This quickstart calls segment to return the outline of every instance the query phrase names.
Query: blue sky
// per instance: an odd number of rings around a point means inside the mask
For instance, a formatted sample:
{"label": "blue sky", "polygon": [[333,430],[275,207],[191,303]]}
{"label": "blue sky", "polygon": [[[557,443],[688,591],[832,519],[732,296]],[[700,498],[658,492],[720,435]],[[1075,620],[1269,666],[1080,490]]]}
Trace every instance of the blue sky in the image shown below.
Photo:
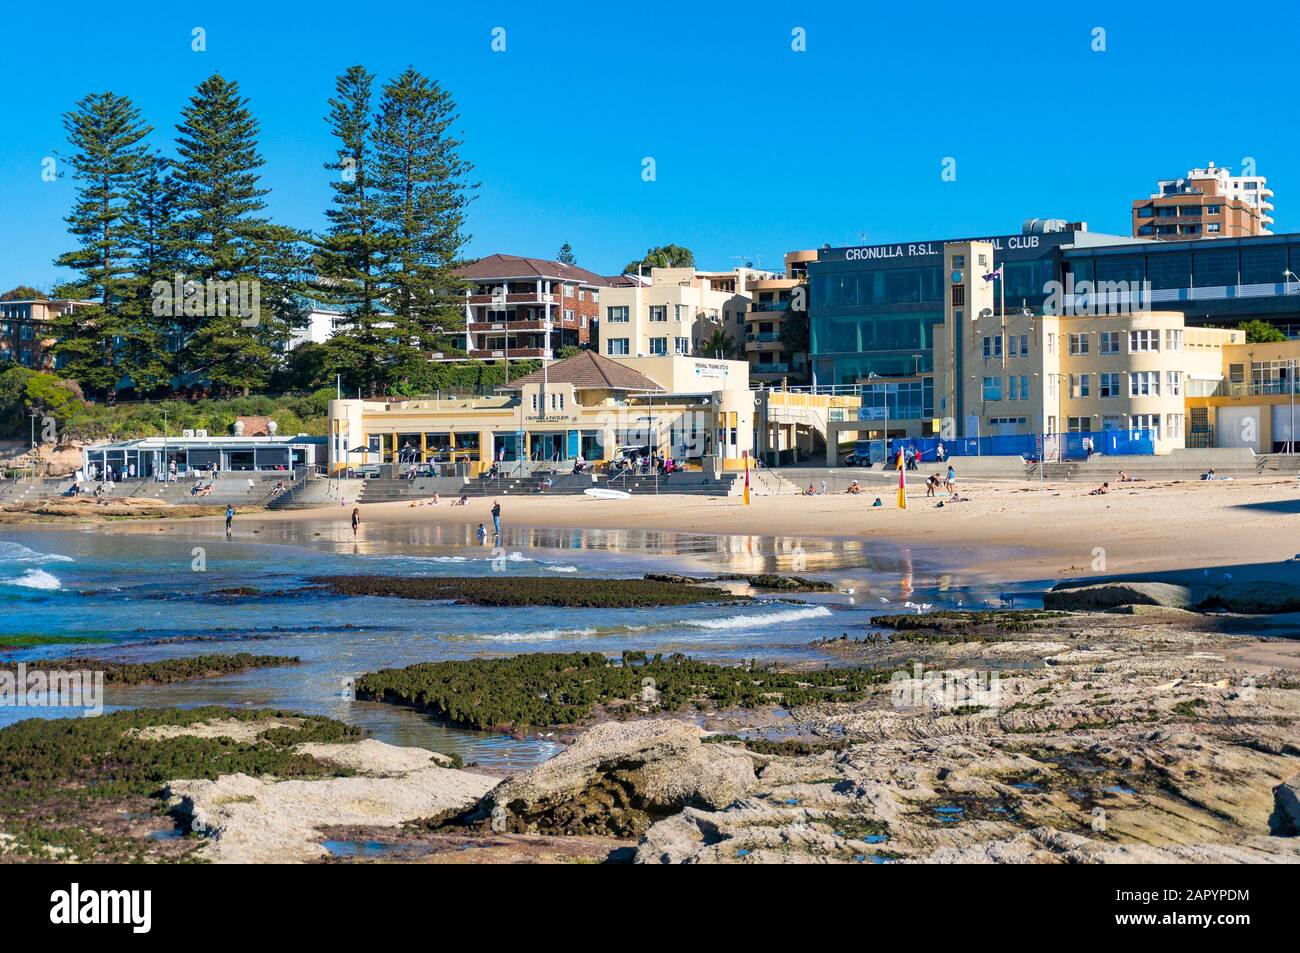
{"label": "blue sky", "polygon": [[[336,73],[359,61],[386,80],[411,63],[449,88],[461,108],[460,134],[482,186],[470,212],[471,255],[501,252],[550,257],[568,240],[584,267],[610,274],[650,245],[674,242],[692,247],[701,266],[731,267],[740,255],[773,267],[789,249],[851,244],[1009,233],[1031,216],[1087,220],[1092,230],[1127,234],[1130,200],[1146,195],[1156,182],[1212,160],[1235,169],[1249,155],[1275,191],[1275,231],[1300,230],[1300,89],[1294,78],[1298,16],[1292,5],[1262,3],[1205,16],[1174,3],[964,4],[947,13],[943,3],[477,3],[320,3],[81,3],[11,5],[4,13],[4,31],[29,52],[0,75],[0,211],[0,289],[22,282],[47,288],[60,277],[51,260],[69,247],[63,221],[74,193],[71,181],[42,182],[41,161],[64,147],[61,115],[85,92],[108,89],[132,97],[155,127],[155,142],[168,153],[179,112],[198,81],[216,70],[239,82],[259,120],[272,217],[303,229],[320,229],[328,197],[326,105]],[[192,28],[206,29],[207,52],[191,51]],[[505,28],[506,52],[491,51],[493,27]],[[941,181],[943,158],[956,159],[956,182]],[[655,158],[657,181],[641,180],[643,157]],[[1093,28],[1105,28],[1106,52],[1091,51]],[[790,49],[795,27],[806,30],[806,53]]]}

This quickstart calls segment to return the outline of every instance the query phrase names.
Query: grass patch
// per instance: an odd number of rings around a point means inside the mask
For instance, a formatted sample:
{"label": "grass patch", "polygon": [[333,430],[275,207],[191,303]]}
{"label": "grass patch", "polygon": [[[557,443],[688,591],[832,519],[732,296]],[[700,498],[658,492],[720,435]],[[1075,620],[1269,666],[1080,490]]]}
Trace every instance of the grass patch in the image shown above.
{"label": "grass patch", "polygon": [[536,605],[581,608],[631,608],[673,606],[712,602],[744,601],[742,597],[717,588],[641,579],[561,579],[513,576],[505,578],[477,577],[392,577],[376,575],[314,576],[310,581],[336,594],[354,596],[373,596],[446,601],[485,606],[523,606]]}
{"label": "grass patch", "polygon": [[110,639],[105,637],[60,635],[53,636],[27,633],[9,635],[0,635],[0,649],[6,649],[27,648],[58,645],[97,644],[110,643]]}
{"label": "grass patch", "polygon": [[680,654],[647,658],[644,652],[628,652],[620,665],[597,653],[535,653],[508,658],[464,660],[424,663],[398,669],[387,669],[361,676],[356,682],[356,697],[415,707],[451,724],[480,729],[509,729],[571,725],[592,717],[598,704],[615,715],[636,713],[646,679],[652,679],[658,707],[672,711],[688,705],[749,708],[767,704],[793,706],[827,701],[846,702],[860,700],[869,686],[889,681],[892,671],[858,668],[793,673],[767,670],[752,666],[722,666],[695,661]]}

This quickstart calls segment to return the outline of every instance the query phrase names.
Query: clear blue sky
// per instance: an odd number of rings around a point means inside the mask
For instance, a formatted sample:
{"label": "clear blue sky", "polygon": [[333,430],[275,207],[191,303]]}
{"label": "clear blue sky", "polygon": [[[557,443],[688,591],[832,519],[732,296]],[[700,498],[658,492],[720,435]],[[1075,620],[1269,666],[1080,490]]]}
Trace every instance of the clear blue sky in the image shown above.
{"label": "clear blue sky", "polygon": [[[1130,200],[1146,195],[1155,182],[1211,160],[1234,168],[1251,155],[1276,192],[1275,231],[1300,230],[1300,86],[1295,79],[1300,18],[1294,6],[1268,2],[1207,13],[1175,3],[980,4],[945,13],[943,3],[580,3],[176,3],[74,3],[11,5],[3,13],[11,55],[0,81],[0,289],[22,282],[48,288],[60,276],[51,259],[69,247],[63,221],[74,191],[71,181],[42,182],[41,159],[64,147],[61,116],[86,91],[109,90],[132,97],[155,127],[156,143],[169,153],[178,113],[198,81],[215,70],[239,82],[259,120],[272,217],[303,229],[321,228],[328,198],[326,104],[335,75],[358,61],[386,79],[411,63],[449,88],[461,108],[460,133],[482,187],[470,213],[471,255],[499,252],[550,257],[568,240],[583,266],[609,274],[650,245],[674,242],[690,246],[703,267],[729,267],[742,255],[776,267],[788,249],[891,241],[1016,232],[1026,216],[1084,219],[1094,231],[1128,233]],[[191,29],[207,31],[207,53],[191,52]],[[491,30],[505,27],[507,52],[491,52]],[[957,181],[940,181],[943,158],[957,159]],[[1106,52],[1090,50],[1092,28],[1106,29]],[[793,28],[806,29],[807,52],[791,51]],[[641,181],[641,161],[656,159],[657,182]]]}

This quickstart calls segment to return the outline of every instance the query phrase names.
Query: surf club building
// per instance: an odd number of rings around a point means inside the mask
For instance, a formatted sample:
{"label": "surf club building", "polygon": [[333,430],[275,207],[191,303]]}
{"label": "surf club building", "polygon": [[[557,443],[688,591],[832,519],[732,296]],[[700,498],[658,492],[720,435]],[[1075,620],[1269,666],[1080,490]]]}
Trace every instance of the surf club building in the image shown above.
{"label": "surf club building", "polygon": [[491,397],[449,397],[410,399],[340,399],[329,403],[328,467],[331,474],[377,466],[417,464],[447,465],[472,476],[487,470],[494,461],[508,468],[543,464],[569,466],[580,457],[592,465],[613,458],[621,448],[649,447],[681,463],[719,470],[741,470],[754,441],[754,405],[746,362],[679,355],[609,358],[590,348],[509,383]]}

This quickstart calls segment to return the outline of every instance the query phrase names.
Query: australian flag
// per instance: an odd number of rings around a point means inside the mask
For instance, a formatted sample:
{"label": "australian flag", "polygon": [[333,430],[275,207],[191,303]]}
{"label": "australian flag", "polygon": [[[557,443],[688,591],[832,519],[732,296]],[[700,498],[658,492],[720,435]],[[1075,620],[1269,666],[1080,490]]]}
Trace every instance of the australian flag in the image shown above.
{"label": "australian flag", "polygon": [[985,281],[1001,280],[1002,276],[1002,267],[1000,264],[996,269],[982,276]]}

